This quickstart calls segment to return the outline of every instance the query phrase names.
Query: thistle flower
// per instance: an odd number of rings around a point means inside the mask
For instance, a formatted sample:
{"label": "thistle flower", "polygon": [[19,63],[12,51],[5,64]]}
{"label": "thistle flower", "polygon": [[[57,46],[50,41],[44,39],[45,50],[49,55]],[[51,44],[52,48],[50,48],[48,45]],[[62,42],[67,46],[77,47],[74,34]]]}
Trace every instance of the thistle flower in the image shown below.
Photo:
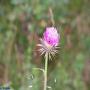
{"label": "thistle flower", "polygon": [[52,59],[51,56],[54,56],[57,52],[58,45],[59,43],[60,37],[58,33],[56,28],[52,27],[47,27],[45,33],[44,31],[43,37],[44,38],[40,39],[40,44],[37,45],[40,46],[39,52],[40,51],[42,56],[42,54],[45,54],[45,63],[44,76],[44,90],[47,90],[47,77],[48,63],[48,59]]}
{"label": "thistle flower", "polygon": [[58,33],[56,28],[52,27],[47,27],[45,33],[44,31],[43,37],[44,38],[40,39],[40,44],[37,45],[40,46],[39,52],[40,51],[42,56],[42,54],[45,54],[46,54],[46,52],[51,60],[51,56],[52,56],[56,55],[54,54],[57,53],[58,44],[59,44],[60,37]]}

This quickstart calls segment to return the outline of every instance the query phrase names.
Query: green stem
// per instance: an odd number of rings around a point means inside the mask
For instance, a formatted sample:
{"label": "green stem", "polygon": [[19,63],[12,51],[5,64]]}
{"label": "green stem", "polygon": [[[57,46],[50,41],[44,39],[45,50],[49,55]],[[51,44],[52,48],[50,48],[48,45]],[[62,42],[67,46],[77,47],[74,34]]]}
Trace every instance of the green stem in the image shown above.
{"label": "green stem", "polygon": [[48,53],[46,53],[45,56],[45,64],[44,77],[44,90],[47,90],[47,74],[48,62]]}

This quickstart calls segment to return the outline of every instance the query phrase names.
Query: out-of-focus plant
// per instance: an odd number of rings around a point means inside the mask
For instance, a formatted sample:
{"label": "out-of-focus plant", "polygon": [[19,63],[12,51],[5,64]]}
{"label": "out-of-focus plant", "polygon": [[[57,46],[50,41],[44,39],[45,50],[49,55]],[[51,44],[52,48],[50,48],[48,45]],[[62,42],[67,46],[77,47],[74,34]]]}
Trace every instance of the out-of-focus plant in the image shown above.
{"label": "out-of-focus plant", "polygon": [[[59,52],[57,56],[55,56],[55,60],[47,62],[50,63],[48,67],[48,86],[51,86],[47,89],[62,90],[86,90],[87,87],[89,90],[89,86],[85,79],[89,71],[89,69],[87,70],[86,68],[90,65],[86,63],[86,67],[84,64],[90,56],[89,54],[90,52],[90,29],[89,25],[90,21],[90,14],[89,10],[90,6],[90,1],[88,0],[0,0],[0,84],[11,86],[14,90],[26,90],[30,89],[35,90],[42,90],[43,86],[42,82],[43,78],[43,76],[42,71],[40,71],[34,68],[43,68],[44,64],[44,63],[43,59],[38,55],[40,55],[37,51],[35,44],[39,43],[38,39],[42,34],[46,26],[52,26],[52,22],[50,12],[50,8],[52,8],[54,15],[54,22],[61,35],[60,47],[61,47]],[[85,76],[82,77],[82,73],[84,66],[85,68]],[[83,80],[84,77],[84,82]]]}

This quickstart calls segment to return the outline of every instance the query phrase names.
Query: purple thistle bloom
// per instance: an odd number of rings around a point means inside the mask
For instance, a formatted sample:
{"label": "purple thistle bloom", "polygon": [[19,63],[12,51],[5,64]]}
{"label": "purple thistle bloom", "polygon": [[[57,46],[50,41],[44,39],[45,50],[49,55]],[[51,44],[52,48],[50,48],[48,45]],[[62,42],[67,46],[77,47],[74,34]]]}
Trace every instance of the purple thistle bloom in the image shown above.
{"label": "purple thistle bloom", "polygon": [[46,30],[43,35],[43,40],[49,44],[49,45],[53,46],[57,46],[59,43],[60,36],[59,35],[56,29],[57,28],[51,27],[47,27]]}
{"label": "purple thistle bloom", "polygon": [[44,31],[43,37],[44,38],[40,39],[40,44],[37,45],[40,46],[39,52],[40,51],[42,56],[42,54],[44,54],[48,53],[49,58],[51,59],[51,55],[54,56],[57,52],[59,50],[57,50],[60,38],[60,37],[56,29],[57,28],[51,27],[47,27],[45,33]]}

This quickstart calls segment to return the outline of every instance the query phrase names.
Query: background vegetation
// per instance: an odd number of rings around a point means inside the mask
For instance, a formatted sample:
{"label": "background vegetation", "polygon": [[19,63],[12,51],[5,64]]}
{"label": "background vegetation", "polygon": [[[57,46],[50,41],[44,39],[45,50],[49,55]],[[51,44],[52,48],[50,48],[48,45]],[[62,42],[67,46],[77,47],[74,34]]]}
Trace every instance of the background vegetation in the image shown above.
{"label": "background vegetation", "polygon": [[52,16],[54,19],[55,27],[57,27],[61,37],[60,43],[60,47],[58,55],[51,61],[49,61],[48,76],[48,90],[90,90],[90,37],[90,0],[0,0],[0,85],[6,86],[10,86],[13,90],[43,90],[43,72],[36,68],[42,68],[43,70],[44,64],[44,58],[40,56],[39,52],[37,52],[37,49],[36,44],[39,43],[39,38],[43,36],[42,35],[44,31],[46,26],[52,26]]}

